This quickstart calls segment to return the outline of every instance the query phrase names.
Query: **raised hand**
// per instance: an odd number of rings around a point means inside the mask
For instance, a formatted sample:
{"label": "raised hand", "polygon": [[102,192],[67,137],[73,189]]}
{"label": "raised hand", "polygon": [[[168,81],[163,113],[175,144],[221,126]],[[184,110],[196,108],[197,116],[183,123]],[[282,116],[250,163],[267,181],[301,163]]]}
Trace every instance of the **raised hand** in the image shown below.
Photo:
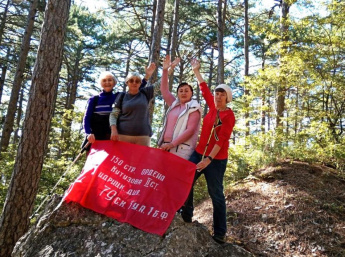
{"label": "raised hand", "polygon": [[173,69],[179,64],[180,60],[180,59],[178,56],[171,64],[171,68]]}
{"label": "raised hand", "polygon": [[200,72],[200,66],[201,66],[199,61],[195,59],[192,59],[190,63],[191,63],[192,69],[199,83],[205,82],[204,81]]}
{"label": "raised hand", "polygon": [[198,60],[194,59],[192,59],[191,62],[190,61],[193,71],[201,69],[200,68],[200,62]]}
{"label": "raised hand", "polygon": [[170,55],[166,55],[166,56],[163,60],[162,66],[163,70],[166,70],[172,65]]}
{"label": "raised hand", "polygon": [[148,67],[145,68],[145,80],[148,80],[152,75],[156,68],[156,64],[154,63],[150,63]]}

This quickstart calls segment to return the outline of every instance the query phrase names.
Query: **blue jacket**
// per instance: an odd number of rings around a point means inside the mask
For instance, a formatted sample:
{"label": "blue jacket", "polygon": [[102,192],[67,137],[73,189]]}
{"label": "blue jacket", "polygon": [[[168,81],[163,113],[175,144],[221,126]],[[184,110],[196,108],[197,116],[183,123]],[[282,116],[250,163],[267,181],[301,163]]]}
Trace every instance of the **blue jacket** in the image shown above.
{"label": "blue jacket", "polygon": [[[88,101],[87,109],[84,116],[83,121],[84,130],[86,134],[95,134],[96,140],[103,140],[110,139],[111,130],[109,123],[109,115],[112,111],[112,106],[115,101],[118,92],[115,93],[111,92],[106,92],[102,90],[99,96],[96,107],[94,102],[95,100],[95,96],[91,97]],[[147,81],[143,78],[140,88],[146,87]]]}

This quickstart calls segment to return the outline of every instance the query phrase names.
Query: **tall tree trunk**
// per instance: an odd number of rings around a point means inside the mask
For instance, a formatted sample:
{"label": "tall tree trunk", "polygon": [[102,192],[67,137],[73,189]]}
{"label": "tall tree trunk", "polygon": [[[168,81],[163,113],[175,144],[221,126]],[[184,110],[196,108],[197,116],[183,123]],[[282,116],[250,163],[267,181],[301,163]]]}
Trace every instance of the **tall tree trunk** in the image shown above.
{"label": "tall tree trunk", "polygon": [[[177,36],[178,32],[179,14],[179,5],[180,1],[179,0],[175,0],[174,7],[173,23],[172,27],[171,44],[170,50],[171,60],[175,60],[176,56],[177,48],[177,42],[178,40]],[[172,71],[172,72],[169,76],[169,89],[171,93],[174,81],[174,71]],[[166,103],[165,105],[165,110],[169,109],[168,108],[168,106]]]}
{"label": "tall tree trunk", "polygon": [[[8,0],[5,7],[3,12],[3,16],[1,17],[0,30],[0,45],[2,44],[2,40],[6,23],[7,14],[10,2],[10,0]],[[0,105],[1,103],[1,102],[3,91],[6,74],[7,69],[7,65],[4,64],[1,68],[2,74],[1,72],[0,85]],[[7,49],[7,55],[6,59],[8,60],[10,51],[10,49]],[[7,61],[3,63],[8,63]],[[1,144],[0,147],[1,149]]]}
{"label": "tall tree trunk", "polygon": [[284,64],[283,59],[285,56],[287,51],[288,33],[288,21],[287,23],[288,18],[290,5],[291,5],[288,0],[282,0],[281,5],[280,25],[281,41],[280,57],[281,79],[277,89],[277,106],[276,127],[278,128],[278,132],[283,130],[282,129],[283,124],[282,119],[284,115],[285,105],[285,98],[287,87],[286,74],[283,74],[282,72]]}
{"label": "tall tree trunk", "polygon": [[[149,61],[152,62],[156,63],[158,66],[159,56],[160,58],[161,40],[163,30],[164,20],[164,16],[165,0],[159,0],[157,3],[154,28],[153,32],[150,55]],[[157,79],[157,69],[152,76],[151,78],[151,82],[155,82]]]}
{"label": "tall tree trunk", "polygon": [[299,88],[297,85],[296,94],[296,100],[295,109],[296,109],[294,116],[295,114],[294,130],[294,135],[296,139],[296,137],[298,132],[298,128],[299,112],[297,110],[303,110],[303,108],[300,108],[299,97]]}
{"label": "tall tree trunk", "polygon": [[264,133],[265,133],[266,116],[265,105],[266,107],[266,97],[265,92],[264,92],[261,99],[261,132]]}
{"label": "tall tree trunk", "polygon": [[[179,15],[179,8],[180,0],[175,0],[174,9],[173,25],[171,26],[173,27],[171,39],[171,46],[170,50],[171,60],[173,60],[177,57],[176,52],[177,54],[177,48],[178,36],[177,38],[178,33]],[[173,73],[172,73],[169,78],[169,87],[170,91],[171,91],[173,83]]]}
{"label": "tall tree trunk", "polygon": [[6,23],[7,15],[7,14],[11,0],[8,0],[6,3],[5,7],[3,11],[3,16],[1,17],[0,30],[0,45],[2,44],[2,40],[3,36]]}
{"label": "tall tree trunk", "polygon": [[217,83],[219,84],[224,83],[224,46],[223,42],[224,38],[224,24],[226,12],[226,1],[224,0],[218,0],[217,17],[218,28],[217,35],[218,55],[218,64]]}
{"label": "tall tree trunk", "polygon": [[[125,76],[126,78],[129,73],[130,69],[130,65],[132,53],[132,44],[130,41],[129,46],[128,53],[127,57],[128,55],[126,62]],[[123,92],[127,91],[126,90],[126,83],[123,83]]]}
{"label": "tall tree trunk", "polygon": [[[171,48],[173,33],[174,15],[171,15],[169,27],[168,38],[167,46],[166,50],[166,54],[171,56],[171,60],[175,60],[172,57]],[[173,75],[174,71],[171,72],[169,69],[168,79],[169,78],[168,82],[169,84],[169,91],[172,92],[173,79]],[[164,112],[166,112],[167,111],[169,107],[165,101],[164,103]],[[161,94],[161,92],[157,92],[160,94]]]}
{"label": "tall tree trunk", "polygon": [[171,49],[173,28],[174,20],[174,13],[173,13],[170,18],[170,20],[168,26],[169,28],[167,38],[168,42],[167,40],[166,54],[171,56]]}
{"label": "tall tree trunk", "polygon": [[[264,90],[262,94],[261,105],[261,132],[264,133],[265,133],[266,119],[266,109],[265,111],[266,103],[266,90]],[[262,58],[261,69],[264,70],[265,68],[265,44],[263,44],[262,51]],[[267,93],[268,98],[269,98],[269,94]]]}
{"label": "tall tree trunk", "polygon": [[[151,53],[152,49],[152,44],[154,35],[155,25],[157,13],[157,4],[158,6],[157,0],[153,0],[152,18],[151,24],[150,33],[151,46],[149,46],[150,48],[150,52],[149,56],[151,56],[152,52]],[[148,60],[151,61],[151,60],[152,59]]]}
{"label": "tall tree trunk", "polygon": [[76,100],[78,85],[78,83],[81,78],[81,74],[80,63],[83,58],[82,53],[82,49],[83,51],[82,45],[79,45],[78,50],[77,48],[76,58],[71,70],[68,72],[70,73],[68,76],[69,80],[67,86],[68,84],[67,96],[65,106],[65,113],[67,113],[68,114],[64,116],[63,121],[64,125],[63,127],[62,140],[66,141],[65,148],[66,149],[61,149],[64,151],[70,148],[71,142],[71,133],[73,117],[73,113],[74,107]]}
{"label": "tall tree trunk", "polygon": [[[214,66],[214,61],[213,63],[214,57],[214,50],[215,50],[213,46],[211,49],[210,64],[208,80],[208,86],[212,92],[212,86],[213,82],[212,82]],[[204,117],[207,114],[208,110],[208,105],[206,104],[205,103],[203,115]],[[198,100],[199,101],[200,101],[199,97]],[[199,87],[198,88],[199,90]]]}
{"label": "tall tree trunk", "polygon": [[33,31],[36,13],[39,0],[33,0],[30,6],[30,10],[28,16],[27,24],[24,35],[21,47],[21,50],[16,71],[7,112],[2,135],[0,143],[0,152],[6,150],[9,144],[11,133],[13,132],[13,128],[18,99],[21,86],[23,79],[23,75],[30,46],[31,36]]}
{"label": "tall tree trunk", "polygon": [[37,193],[39,181],[42,169],[44,155],[47,149],[48,139],[53,111],[56,99],[58,82],[63,55],[64,36],[66,29],[70,6],[70,0],[50,0],[47,4],[45,12],[44,22],[42,26],[40,43],[33,73],[32,84],[23,127],[23,131],[19,146],[14,168],[9,188],[0,220],[0,256],[10,256],[13,248],[16,242],[29,228],[29,218],[34,206],[34,201]]}
{"label": "tall tree trunk", "polygon": [[24,93],[24,88],[22,88],[20,94],[18,110],[17,114],[16,123],[16,129],[13,138],[13,144],[17,144],[19,137],[19,133],[20,127],[21,129],[20,123],[22,116],[23,112],[22,107],[23,109]]}
{"label": "tall tree trunk", "polygon": [[271,91],[269,88],[268,91],[267,96],[268,94],[267,101],[267,107],[268,105],[270,109],[269,110],[267,113],[267,131],[270,131],[271,129],[271,112],[272,114],[271,109],[272,109],[271,104],[270,97]]}
{"label": "tall tree trunk", "polygon": [[[289,133],[289,125],[290,127],[289,120],[289,115],[290,117],[289,109],[287,109],[286,112],[286,127],[285,132],[288,137]],[[287,90],[287,98],[290,99],[290,95],[291,91],[289,90]]]}
{"label": "tall tree trunk", "polygon": [[7,64],[9,63],[9,60],[11,49],[9,48],[7,49],[6,60],[1,68],[1,73],[2,71],[0,79],[0,103],[1,105],[1,101],[3,93],[4,85],[5,85],[6,73],[8,68]]}
{"label": "tall tree trunk", "polygon": [[[161,45],[161,41],[163,30],[164,20],[164,16],[165,0],[159,0],[157,3],[154,28],[152,39],[150,54],[149,62],[154,63],[158,66],[160,54]],[[154,97],[150,104],[150,119],[152,123],[153,118],[154,106]],[[151,79],[151,83],[155,83],[157,80],[157,68],[156,71],[152,74]],[[155,88],[158,90],[159,86]]]}
{"label": "tall tree trunk", "polygon": [[244,74],[245,78],[244,83],[244,90],[245,108],[245,112],[244,116],[245,116],[246,137],[250,136],[249,135],[250,130],[249,117],[249,102],[248,98],[249,96],[249,90],[247,84],[247,78],[249,75],[249,35],[248,31],[249,27],[248,8],[248,0],[243,1],[245,5],[244,12],[244,49],[245,63]]}
{"label": "tall tree trunk", "polygon": [[7,65],[5,63],[5,65],[1,67],[1,73],[2,71],[0,78],[0,105],[2,102],[1,103],[3,92],[6,76],[7,69]]}

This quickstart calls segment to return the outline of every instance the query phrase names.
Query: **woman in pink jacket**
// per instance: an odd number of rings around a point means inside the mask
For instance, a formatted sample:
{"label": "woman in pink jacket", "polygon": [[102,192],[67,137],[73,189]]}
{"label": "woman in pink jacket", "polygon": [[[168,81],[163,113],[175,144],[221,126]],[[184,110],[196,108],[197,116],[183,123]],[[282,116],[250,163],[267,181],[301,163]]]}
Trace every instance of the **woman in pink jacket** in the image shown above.
{"label": "woman in pink jacket", "polygon": [[199,132],[201,116],[201,108],[198,102],[192,99],[193,93],[193,88],[187,83],[181,83],[177,89],[177,98],[169,91],[168,72],[169,67],[173,68],[179,63],[179,57],[172,63],[169,55],[167,55],[164,60],[163,65],[163,71],[160,88],[164,100],[169,107],[166,113],[164,121],[163,130],[158,141],[158,146],[162,149],[188,160],[195,148],[197,141]]}

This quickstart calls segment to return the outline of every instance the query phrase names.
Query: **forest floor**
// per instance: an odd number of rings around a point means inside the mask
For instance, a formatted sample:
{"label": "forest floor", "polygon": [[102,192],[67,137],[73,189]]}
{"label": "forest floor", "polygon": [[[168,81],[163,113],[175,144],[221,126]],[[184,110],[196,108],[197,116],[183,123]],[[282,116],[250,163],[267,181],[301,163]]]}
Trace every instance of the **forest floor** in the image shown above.
{"label": "forest floor", "polygon": [[[334,169],[319,165],[312,165],[307,163],[286,161],[260,170],[226,190],[228,232],[227,233],[227,242],[239,245],[257,256],[345,256],[345,179],[338,174]],[[208,199],[195,207],[194,219],[208,227],[212,232],[212,204]]]}

